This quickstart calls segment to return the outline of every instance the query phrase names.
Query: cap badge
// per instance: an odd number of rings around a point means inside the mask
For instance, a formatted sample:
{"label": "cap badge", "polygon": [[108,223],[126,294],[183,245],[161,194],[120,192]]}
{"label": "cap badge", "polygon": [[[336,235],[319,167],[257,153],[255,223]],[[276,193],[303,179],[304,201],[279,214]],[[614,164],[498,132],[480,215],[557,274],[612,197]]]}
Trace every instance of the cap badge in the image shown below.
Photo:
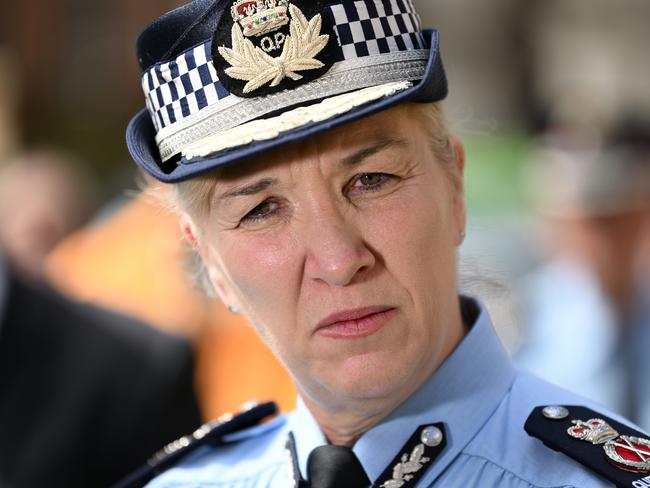
{"label": "cap badge", "polygon": [[573,426],[568,429],[567,433],[574,438],[590,442],[595,445],[603,444],[604,451],[610,462],[620,469],[640,473],[650,472],[650,440],[638,437],[621,435],[603,420],[598,418],[586,421],[572,420]]}
{"label": "cap badge", "polygon": [[[291,86],[280,86],[284,80],[289,79],[295,82],[303,79],[306,71],[317,70],[326,67],[325,63],[317,58],[329,43],[331,35],[321,33],[323,26],[323,16],[320,12],[308,20],[300,8],[287,0],[239,0],[232,5],[231,47],[215,43],[217,52],[226,64],[220,66],[219,59],[215,57],[215,67],[229,78],[245,82],[244,86],[228,86],[231,92],[241,96],[259,96],[272,92],[274,88],[283,89]],[[218,29],[228,28],[222,20]],[[219,33],[214,34],[217,42]],[[289,30],[283,29],[289,23]]]}

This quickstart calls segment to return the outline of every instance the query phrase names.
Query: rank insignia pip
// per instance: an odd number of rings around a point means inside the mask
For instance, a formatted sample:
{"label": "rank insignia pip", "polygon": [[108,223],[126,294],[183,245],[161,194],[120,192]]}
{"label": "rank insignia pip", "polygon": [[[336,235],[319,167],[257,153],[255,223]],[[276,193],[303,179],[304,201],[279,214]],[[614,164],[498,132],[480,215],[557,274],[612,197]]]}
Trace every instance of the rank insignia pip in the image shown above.
{"label": "rank insignia pip", "polygon": [[605,453],[612,461],[616,465],[623,469],[635,472],[646,473],[650,472],[650,442],[648,439],[631,436],[620,436],[618,439],[607,442],[604,447]]}
{"label": "rank insignia pip", "polygon": [[613,464],[621,469],[633,472],[646,473],[650,472],[650,440],[634,436],[621,435],[602,419],[597,418],[586,421],[578,420],[572,420],[573,426],[568,429],[567,433],[572,437],[590,442],[595,445],[602,444],[605,454]]}
{"label": "rank insignia pip", "polygon": [[528,434],[539,439],[551,449],[562,452],[597,472],[620,487],[650,487],[650,477],[640,478],[650,472],[650,441],[642,433],[584,407],[574,406],[563,406],[569,415],[557,417],[548,415],[548,407],[537,407],[529,417],[524,427]]}
{"label": "rank insignia pip", "polygon": [[241,97],[257,97],[292,88],[320,77],[331,68],[335,60],[336,44],[334,29],[327,10],[322,8],[319,1],[277,0],[236,0],[228,13],[223,14],[213,37],[212,52],[215,67],[220,81],[232,93]]}

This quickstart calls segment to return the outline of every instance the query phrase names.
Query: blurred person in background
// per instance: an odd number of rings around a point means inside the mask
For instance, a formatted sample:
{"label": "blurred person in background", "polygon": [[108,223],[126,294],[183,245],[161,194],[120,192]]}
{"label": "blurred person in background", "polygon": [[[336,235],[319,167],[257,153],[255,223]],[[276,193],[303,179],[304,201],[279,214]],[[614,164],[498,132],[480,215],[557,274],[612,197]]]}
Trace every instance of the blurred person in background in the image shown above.
{"label": "blurred person in background", "polygon": [[11,52],[0,41],[0,162],[7,160],[16,150],[18,145],[17,109],[20,98],[19,82],[14,59]]}
{"label": "blurred person in background", "polygon": [[647,361],[650,339],[650,140],[640,130],[629,131],[603,147],[588,146],[570,132],[556,133],[538,153],[528,172],[528,182],[544,224],[544,241],[547,245],[548,261],[527,278],[526,324],[522,343],[515,356],[519,365],[536,373],[550,381],[582,394],[632,419],[646,429],[650,429],[650,365]]}
{"label": "blurred person in background", "polygon": [[69,300],[50,289],[43,281],[46,256],[67,235],[85,220],[92,206],[90,182],[66,155],[52,151],[25,152],[0,169],[0,412],[0,486],[14,488],[108,486],[145,461],[157,447],[198,426],[201,420],[194,391],[194,352],[186,341],[165,335],[133,319]]}
{"label": "blurred person in background", "polygon": [[148,459],[155,449],[200,424],[200,417],[193,389],[193,351],[185,341],[163,334],[135,320],[93,307],[68,300],[45,286],[26,283],[14,273],[0,253],[0,486],[4,488],[83,488],[108,486]]}
{"label": "blurred person in background", "polygon": [[6,258],[19,273],[31,280],[41,280],[45,259],[49,253],[64,237],[81,224],[88,216],[92,207],[92,194],[90,190],[90,180],[75,166],[70,157],[56,151],[35,151],[23,153],[0,169],[0,246],[5,254]]}

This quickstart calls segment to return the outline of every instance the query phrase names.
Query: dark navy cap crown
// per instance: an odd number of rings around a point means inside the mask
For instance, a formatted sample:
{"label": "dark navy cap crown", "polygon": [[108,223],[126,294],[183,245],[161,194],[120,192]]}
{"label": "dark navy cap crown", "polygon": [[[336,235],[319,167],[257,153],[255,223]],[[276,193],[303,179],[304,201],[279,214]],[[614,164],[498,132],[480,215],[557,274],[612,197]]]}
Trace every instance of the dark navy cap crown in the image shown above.
{"label": "dark navy cap crown", "polygon": [[137,39],[136,46],[139,63],[143,73],[157,63],[167,61],[211,37],[215,29],[219,12],[217,8],[219,2],[214,0],[196,0],[163,15],[144,30]]}

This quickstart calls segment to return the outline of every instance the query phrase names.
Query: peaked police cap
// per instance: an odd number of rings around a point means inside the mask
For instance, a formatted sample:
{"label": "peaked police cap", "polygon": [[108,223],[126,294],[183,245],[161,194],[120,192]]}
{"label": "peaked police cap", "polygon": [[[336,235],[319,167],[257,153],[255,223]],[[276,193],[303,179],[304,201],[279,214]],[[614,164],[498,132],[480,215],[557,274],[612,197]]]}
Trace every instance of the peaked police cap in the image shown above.
{"label": "peaked police cap", "polygon": [[293,143],[408,101],[425,103],[442,100],[447,94],[447,83],[439,51],[438,31],[423,30],[412,0],[197,0],[164,15],[149,26],[140,36],[137,43],[146,107],[133,118],[127,129],[127,142],[131,155],[143,170],[162,182],[179,182],[223,166],[233,164],[286,144]]}

